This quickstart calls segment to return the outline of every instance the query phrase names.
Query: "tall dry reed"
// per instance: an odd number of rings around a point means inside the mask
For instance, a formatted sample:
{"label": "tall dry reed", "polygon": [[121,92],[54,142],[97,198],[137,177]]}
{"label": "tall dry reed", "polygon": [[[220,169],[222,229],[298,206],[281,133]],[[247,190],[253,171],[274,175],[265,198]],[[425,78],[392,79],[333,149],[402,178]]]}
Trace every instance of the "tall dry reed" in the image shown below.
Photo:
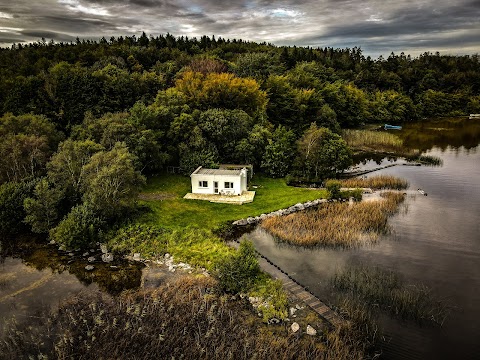
{"label": "tall dry reed", "polygon": [[8,333],[5,340],[0,343],[0,359],[7,359],[115,359],[190,359],[201,360],[220,359],[360,359],[364,358],[363,345],[355,332],[327,333],[327,340],[320,336],[293,334],[288,326],[277,325],[275,332],[265,325],[252,311],[247,301],[217,292],[213,280],[208,278],[184,277],[179,280],[154,290],[145,290],[113,298],[100,294],[93,296],[80,296],[63,305],[56,313],[39,318],[37,323],[22,331],[13,327]]}
{"label": "tall dry reed", "polygon": [[359,130],[351,130],[347,129],[343,131],[342,136],[349,146],[355,149],[372,151],[393,152],[403,152],[403,140],[398,137],[398,136],[391,133],[381,131]]}
{"label": "tall dry reed", "polygon": [[377,175],[372,177],[362,178],[363,177],[345,179],[337,180],[333,180],[340,183],[341,187],[348,188],[369,188],[377,190],[378,189],[387,189],[402,190],[408,188],[409,184],[407,180],[393,176],[389,175]]}
{"label": "tall dry reed", "polygon": [[395,315],[420,322],[437,323],[435,324],[442,325],[450,310],[450,306],[444,301],[436,299],[434,295],[429,288],[423,285],[409,285],[405,284],[398,274],[389,270],[383,270],[377,267],[357,266],[353,267],[349,267],[338,273],[334,276],[331,282],[334,288],[343,292],[356,299],[357,303],[372,304],[382,308]]}
{"label": "tall dry reed", "polygon": [[341,247],[350,248],[373,242],[378,239],[378,235],[387,231],[387,219],[397,211],[399,204],[405,199],[402,193],[386,192],[382,194],[383,199],[378,201],[354,203],[328,203],[318,209],[292,214],[285,217],[272,217],[263,221],[261,226],[278,238],[294,245],[309,246],[321,245],[331,247]]}

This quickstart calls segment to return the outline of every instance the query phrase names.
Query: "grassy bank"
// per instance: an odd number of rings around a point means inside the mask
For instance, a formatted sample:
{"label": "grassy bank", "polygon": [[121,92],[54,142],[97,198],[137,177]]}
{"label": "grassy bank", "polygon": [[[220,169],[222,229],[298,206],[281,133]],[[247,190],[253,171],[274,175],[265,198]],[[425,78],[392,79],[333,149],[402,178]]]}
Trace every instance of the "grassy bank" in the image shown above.
{"label": "grassy bank", "polygon": [[407,285],[403,281],[397,274],[391,271],[385,271],[378,268],[371,268],[364,266],[348,268],[336,275],[332,280],[332,287],[345,293],[351,298],[355,298],[357,303],[365,303],[368,308],[380,307],[394,315],[420,322],[427,322],[442,325],[449,311],[449,307],[445,302],[435,299],[431,291],[428,287],[421,285]]}
{"label": "grassy bank", "polygon": [[191,183],[189,177],[171,174],[164,174],[149,180],[142,194],[140,203],[148,207],[150,211],[139,220],[140,223],[155,225],[172,229],[177,229],[189,226],[212,230],[226,222],[270,212],[293,205],[299,202],[304,202],[327,196],[324,190],[313,190],[289,187],[283,179],[273,179],[256,175],[251,184],[256,187],[250,189],[256,192],[255,198],[252,203],[241,205],[211,203],[206,201],[182,199],[184,195],[191,191]]}
{"label": "grassy bank", "polygon": [[266,326],[252,313],[248,302],[237,297],[227,296],[217,292],[215,281],[204,277],[184,277],[171,283],[164,284],[157,289],[124,294],[113,298],[101,294],[81,295],[64,304],[56,313],[40,316],[33,319],[34,324],[21,332],[13,326],[0,346],[0,353],[3,358],[56,358],[95,359],[103,358],[122,359],[156,359],[160,358],[203,359],[364,359],[364,349],[359,333],[348,329],[312,336],[291,332],[289,324],[272,326]]}
{"label": "grassy bank", "polygon": [[332,180],[340,183],[341,187],[346,188],[370,188],[376,190],[382,190],[386,189],[397,190],[402,190],[408,188],[409,184],[405,179],[403,179],[389,175],[379,175],[375,176],[371,176],[364,179],[363,177],[335,180]]}
{"label": "grassy bank", "polygon": [[363,202],[351,204],[345,203],[328,203],[314,210],[292,214],[282,218],[274,217],[264,220],[261,226],[278,238],[291,244],[303,246],[314,246],[319,245],[331,247],[342,247],[349,248],[376,241],[379,234],[383,233],[388,229],[387,224],[388,217],[396,212],[399,204],[403,201],[404,197],[401,193],[387,192],[382,194],[383,200],[372,202]]}
{"label": "grassy bank", "polygon": [[402,139],[396,135],[391,133],[382,131],[360,130],[353,130],[347,129],[343,131],[342,136],[349,146],[356,151],[372,152],[401,153],[405,152]]}

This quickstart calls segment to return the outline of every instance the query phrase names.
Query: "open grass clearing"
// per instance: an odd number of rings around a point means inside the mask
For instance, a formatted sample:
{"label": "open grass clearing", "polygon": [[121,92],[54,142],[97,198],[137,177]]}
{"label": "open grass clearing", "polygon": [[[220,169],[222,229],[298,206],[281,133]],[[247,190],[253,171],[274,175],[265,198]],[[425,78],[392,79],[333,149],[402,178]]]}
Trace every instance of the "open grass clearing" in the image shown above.
{"label": "open grass clearing", "polygon": [[174,174],[163,174],[163,175],[149,179],[146,187],[141,195],[143,199],[148,199],[150,193],[159,196],[163,193],[173,195],[160,200],[140,200],[140,204],[147,206],[150,211],[143,215],[138,221],[145,224],[160,226],[164,228],[174,229],[183,228],[190,226],[213,230],[228,221],[232,221],[251,216],[256,216],[290,206],[297,203],[326,197],[326,191],[292,187],[288,187],[284,179],[273,179],[257,175],[252,180],[250,189],[256,192],[254,202],[247,204],[239,205],[212,203],[204,201],[182,199],[184,195],[191,191],[191,185],[190,178]]}
{"label": "open grass clearing", "polygon": [[399,205],[404,199],[403,194],[395,192],[384,192],[381,200],[373,202],[361,202],[352,204],[341,202],[328,203],[316,209],[292,214],[282,218],[274,217],[264,220],[261,226],[279,239],[292,244],[302,246],[319,246],[350,248],[359,246],[377,241],[379,235],[388,230],[387,219],[397,211]]}

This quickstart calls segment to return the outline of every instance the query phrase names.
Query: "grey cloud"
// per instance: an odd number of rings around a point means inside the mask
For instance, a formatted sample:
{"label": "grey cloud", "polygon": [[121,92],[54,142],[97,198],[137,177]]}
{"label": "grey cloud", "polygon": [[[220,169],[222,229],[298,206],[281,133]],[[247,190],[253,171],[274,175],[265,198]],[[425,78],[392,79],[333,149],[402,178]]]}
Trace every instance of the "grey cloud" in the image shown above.
{"label": "grey cloud", "polygon": [[[81,5],[89,9],[104,9],[106,14],[76,10],[54,0],[38,0],[33,3],[28,0],[18,0],[7,3],[0,4],[0,11],[14,15],[9,19],[0,19],[1,26],[23,29],[20,33],[6,30],[1,33],[5,40],[20,37],[29,41],[35,41],[38,34],[43,33],[60,41],[76,36],[92,38],[96,37],[138,34],[142,31],[152,35],[169,32],[177,36],[198,37],[205,34],[232,38],[270,42],[279,45],[351,47],[359,46],[376,54],[411,49],[415,51],[423,46],[445,49],[452,48],[480,51],[480,44],[475,43],[474,38],[480,34],[480,0],[399,0],[395,2],[380,0],[366,0],[361,2],[357,0],[78,0]],[[9,46],[8,41],[1,41],[0,45]]]}

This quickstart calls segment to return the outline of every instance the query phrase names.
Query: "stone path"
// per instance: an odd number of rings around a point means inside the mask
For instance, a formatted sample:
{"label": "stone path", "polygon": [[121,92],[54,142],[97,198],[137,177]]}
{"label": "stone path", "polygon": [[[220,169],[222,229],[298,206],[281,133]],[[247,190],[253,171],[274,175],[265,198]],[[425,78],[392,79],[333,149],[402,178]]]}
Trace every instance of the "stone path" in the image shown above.
{"label": "stone path", "polygon": [[[261,269],[272,276],[272,278],[282,281],[284,289],[288,291],[308,306],[315,312],[329,323],[335,328],[346,323],[344,319],[294,279],[272,262],[257,251],[259,257],[258,261]],[[232,247],[239,248],[239,241],[233,241],[229,243]]]}

